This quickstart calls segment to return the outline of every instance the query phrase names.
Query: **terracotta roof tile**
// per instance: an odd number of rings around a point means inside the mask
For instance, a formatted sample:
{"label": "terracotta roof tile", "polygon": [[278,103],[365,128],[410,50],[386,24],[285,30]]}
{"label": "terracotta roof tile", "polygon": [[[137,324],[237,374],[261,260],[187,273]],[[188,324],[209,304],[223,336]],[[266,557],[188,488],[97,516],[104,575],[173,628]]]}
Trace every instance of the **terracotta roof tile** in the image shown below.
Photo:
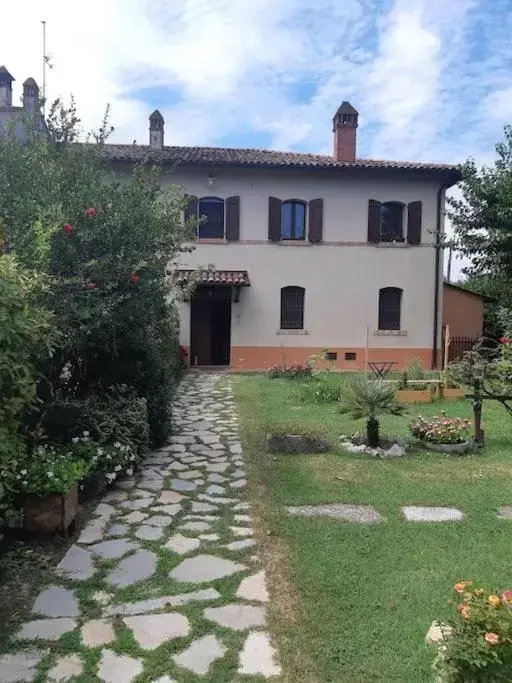
{"label": "terracotta roof tile", "polygon": [[247,271],[208,270],[201,271],[190,270],[176,270],[176,280],[178,284],[186,284],[194,280],[197,284],[213,285],[227,285],[250,286],[249,276]]}
{"label": "terracotta roof tile", "polygon": [[187,147],[167,146],[160,150],[156,150],[146,145],[118,145],[110,144],[105,147],[106,155],[110,160],[128,162],[149,162],[178,165],[199,166],[227,166],[261,168],[282,167],[312,169],[339,169],[350,168],[373,169],[395,169],[399,170],[444,172],[453,175],[453,182],[457,182],[460,176],[460,166],[445,164],[367,159],[359,159],[341,162],[328,155],[267,150],[206,147]]}

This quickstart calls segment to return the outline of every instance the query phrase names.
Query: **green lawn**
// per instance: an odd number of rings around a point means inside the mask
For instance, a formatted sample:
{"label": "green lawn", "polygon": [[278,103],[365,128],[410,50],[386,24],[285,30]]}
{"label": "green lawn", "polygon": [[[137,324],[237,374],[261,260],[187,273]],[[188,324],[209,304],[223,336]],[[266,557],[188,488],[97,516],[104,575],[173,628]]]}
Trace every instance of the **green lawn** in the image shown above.
{"label": "green lawn", "polygon": [[[356,455],[331,454],[314,456],[270,456],[264,452],[264,425],[276,421],[301,421],[324,425],[333,441],[365,426],[337,413],[335,405],[319,406],[300,403],[296,383],[284,380],[269,380],[261,376],[238,376],[235,381],[257,530],[269,576],[272,595],[271,627],[279,645],[286,681],[350,682],[387,681],[410,683],[433,680],[431,665],[434,653],[424,645],[425,634],[433,619],[449,617],[452,585],[459,580],[472,579],[490,588],[512,588],[512,523],[496,519],[497,506],[512,503],[512,422],[501,406],[486,401],[483,412],[487,446],[483,454],[452,458],[426,453],[390,461],[361,458]],[[386,520],[378,525],[356,525],[328,519],[289,518],[285,513],[285,505],[335,502],[372,503]],[[411,407],[405,417],[386,417],[381,420],[381,434],[406,435],[408,421],[417,414],[432,415],[444,408],[449,416],[471,416],[469,400]],[[462,508],[466,518],[462,523],[415,524],[402,520],[400,507],[407,504],[448,505]]]}

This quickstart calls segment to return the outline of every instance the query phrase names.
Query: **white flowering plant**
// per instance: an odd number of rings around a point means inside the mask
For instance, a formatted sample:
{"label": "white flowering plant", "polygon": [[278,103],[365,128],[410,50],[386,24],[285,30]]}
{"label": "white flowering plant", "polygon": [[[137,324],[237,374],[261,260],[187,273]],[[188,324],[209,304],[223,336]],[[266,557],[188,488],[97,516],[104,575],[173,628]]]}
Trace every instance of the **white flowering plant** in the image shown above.
{"label": "white flowering plant", "polygon": [[112,483],[118,476],[125,475],[131,476],[134,471],[134,467],[137,460],[137,445],[130,443],[123,443],[117,440],[112,443],[99,443],[91,440],[89,430],[84,430],[80,436],[73,437],[71,446],[76,456],[80,457],[90,464],[90,470],[102,473],[105,477],[108,483]]}
{"label": "white flowering plant", "polygon": [[86,460],[78,458],[71,447],[59,447],[45,444],[37,446],[35,450],[23,460],[18,461],[18,470],[16,474],[17,488],[24,493],[37,494],[65,494],[80,481],[85,478],[91,466]]}

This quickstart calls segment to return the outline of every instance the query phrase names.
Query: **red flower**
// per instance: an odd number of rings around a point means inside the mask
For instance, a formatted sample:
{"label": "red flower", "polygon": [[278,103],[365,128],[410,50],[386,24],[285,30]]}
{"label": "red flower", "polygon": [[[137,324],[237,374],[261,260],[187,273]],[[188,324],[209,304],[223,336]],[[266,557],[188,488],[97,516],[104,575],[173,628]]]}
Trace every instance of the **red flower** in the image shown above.
{"label": "red flower", "polygon": [[499,341],[503,344],[512,344],[512,338],[506,337],[507,336],[500,338]]}
{"label": "red flower", "polygon": [[92,218],[96,217],[97,212],[96,208],[92,207],[90,207],[85,211],[85,215],[90,218]]}
{"label": "red flower", "polygon": [[132,273],[130,276],[130,282],[133,284],[138,284],[138,283],[140,280],[140,276],[136,274]]}
{"label": "red flower", "polygon": [[69,223],[65,223],[63,226],[63,231],[67,234],[72,234],[74,231],[74,227],[73,225]]}

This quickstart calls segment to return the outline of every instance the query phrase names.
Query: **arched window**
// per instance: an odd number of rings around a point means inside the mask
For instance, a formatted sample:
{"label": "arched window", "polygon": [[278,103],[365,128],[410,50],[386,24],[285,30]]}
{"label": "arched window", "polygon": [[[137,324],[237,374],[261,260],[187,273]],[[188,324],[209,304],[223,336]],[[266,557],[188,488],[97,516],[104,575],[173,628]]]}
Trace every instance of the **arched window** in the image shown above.
{"label": "arched window", "polygon": [[305,289],[297,286],[289,286],[281,288],[281,306],[280,329],[304,329],[304,307]]}
{"label": "arched window", "polygon": [[199,225],[199,238],[224,238],[225,215],[224,206],[224,199],[216,197],[204,197],[199,199],[198,208],[198,214],[201,221]]}
{"label": "arched window", "polygon": [[379,290],[379,315],[378,326],[379,330],[401,330],[401,309],[402,289],[393,287],[387,287]]}
{"label": "arched window", "polygon": [[304,240],[306,231],[305,229],[306,217],[306,202],[299,200],[288,200],[281,203],[281,240]]}
{"label": "arched window", "polygon": [[404,205],[399,202],[382,202],[380,209],[380,242],[400,242],[404,241],[403,228]]}

